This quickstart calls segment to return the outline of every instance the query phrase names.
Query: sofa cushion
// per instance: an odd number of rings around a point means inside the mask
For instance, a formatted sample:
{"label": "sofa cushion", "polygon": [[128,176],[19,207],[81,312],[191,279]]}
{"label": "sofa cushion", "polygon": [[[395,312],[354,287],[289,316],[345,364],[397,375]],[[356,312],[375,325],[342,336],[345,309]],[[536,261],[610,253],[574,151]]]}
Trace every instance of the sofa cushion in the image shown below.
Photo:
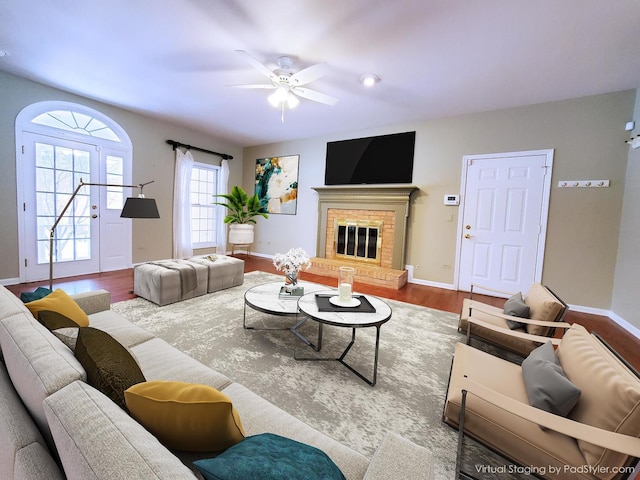
{"label": "sofa cushion", "polygon": [[75,348],[80,327],[73,327],[59,328],[52,331],[53,335],[63,342],[70,350],[75,352]]}
{"label": "sofa cushion", "polygon": [[[64,480],[64,477],[60,469],[47,449],[41,443],[32,443],[16,452],[15,465],[12,480]],[[5,469],[2,473],[8,473]]]}
{"label": "sofa cushion", "polygon": [[[55,475],[56,466],[44,445],[43,437],[21,401],[12,384],[4,365],[0,362],[0,468],[3,478],[18,478],[18,470],[34,459],[41,463],[41,474],[30,477],[23,476],[19,478],[43,479],[48,478],[62,478],[60,474]],[[49,468],[53,463],[53,469]]]}
{"label": "sofa cushion", "polygon": [[98,389],[123,409],[127,409],[124,397],[124,391],[133,385],[145,381],[145,377],[134,359],[127,349],[105,332],[91,327],[85,327],[79,329],[75,350],[75,355],[86,371],[88,383]]}
{"label": "sofa cushion", "polygon": [[[574,324],[565,334],[556,352],[560,363],[567,377],[582,390],[581,400],[568,416],[573,420],[611,431],[636,437],[640,436],[640,380],[601,343],[582,326]],[[583,441],[578,441],[578,445],[589,465],[606,469],[623,464],[627,456]]]}
{"label": "sofa cushion", "polygon": [[66,476],[67,480],[129,480],[134,479],[157,480],[194,480],[194,474],[152,435],[109,399],[91,386],[83,382],[74,382],[44,400],[44,408]]}
{"label": "sofa cushion", "polygon": [[433,476],[433,459],[430,451],[390,431],[385,437],[382,443],[375,451],[363,480],[388,480],[392,471],[395,479],[416,479],[431,480]]}
{"label": "sofa cushion", "polygon": [[221,391],[232,382],[224,375],[201,363],[159,338],[154,338],[134,346],[130,350],[148,381],[155,380],[181,381],[208,385]]}
{"label": "sofa cushion", "polygon": [[[518,292],[508,299],[504,304],[503,313],[507,315],[525,318],[529,318],[530,314],[530,307],[525,303],[521,292]],[[527,324],[510,320],[505,320],[510,329],[525,328]]]}
{"label": "sofa cushion", "polygon": [[532,351],[530,355],[522,362],[522,374],[530,405],[554,414],[566,417],[580,399],[581,390],[568,380],[557,360],[552,343],[549,341]]}
{"label": "sofa cushion", "polygon": [[344,475],[325,453],[316,448],[275,434],[266,433],[249,437],[214,458],[195,461],[194,464],[207,480],[244,480],[254,478],[269,480],[303,479],[308,480],[345,480]]}
{"label": "sofa cushion", "polygon": [[45,398],[73,381],[86,379],[86,374],[82,366],[67,347],[29,314],[25,312],[3,319],[0,323],[0,343],[8,373],[16,390],[47,441],[51,441],[42,403]]}
{"label": "sofa cushion", "polygon": [[[533,284],[528,291],[525,297],[525,302],[530,308],[530,319],[546,321],[556,321],[565,306],[546,288],[540,284]],[[550,330],[549,327],[527,324],[527,332],[532,335],[547,336]]]}
{"label": "sofa cushion", "polygon": [[152,381],[135,385],[125,390],[125,400],[131,415],[150,431],[167,447],[178,450],[203,452],[224,450],[243,440],[245,435],[238,413],[227,396],[210,386],[182,382]]}
{"label": "sofa cushion", "polygon": [[87,315],[75,302],[68,294],[61,289],[57,289],[42,299],[30,302],[25,304],[34,317],[38,317],[38,312],[45,310],[59,312],[72,320],[80,326],[89,326],[89,319]]}

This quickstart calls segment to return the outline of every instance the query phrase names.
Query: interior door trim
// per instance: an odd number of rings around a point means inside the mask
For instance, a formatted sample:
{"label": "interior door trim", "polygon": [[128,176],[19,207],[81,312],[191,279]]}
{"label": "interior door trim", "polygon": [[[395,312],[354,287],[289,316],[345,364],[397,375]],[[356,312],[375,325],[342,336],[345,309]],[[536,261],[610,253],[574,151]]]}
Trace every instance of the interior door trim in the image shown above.
{"label": "interior door trim", "polygon": [[541,233],[538,237],[538,253],[536,261],[535,274],[534,282],[541,282],[547,233],[548,219],[554,153],[554,149],[543,149],[539,150],[522,151],[475,155],[467,155],[463,156],[462,161],[460,195],[460,208],[458,216],[458,222],[456,240],[456,254],[454,272],[454,289],[458,291],[460,283],[460,260],[462,248],[462,241],[464,233],[463,218],[463,214],[466,203],[467,170],[469,165],[475,160],[488,159],[511,158],[521,156],[545,156],[545,166],[547,173],[544,178],[542,202],[541,221]]}

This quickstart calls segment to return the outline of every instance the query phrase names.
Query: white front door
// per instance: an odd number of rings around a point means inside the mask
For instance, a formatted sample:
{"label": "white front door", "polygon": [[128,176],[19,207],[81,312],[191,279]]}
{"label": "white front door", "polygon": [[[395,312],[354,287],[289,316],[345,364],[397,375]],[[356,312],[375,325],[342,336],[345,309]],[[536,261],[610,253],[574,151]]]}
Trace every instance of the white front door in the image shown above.
{"label": "white front door", "polygon": [[83,186],[68,206],[55,230],[53,238],[53,249],[50,249],[50,234],[52,227],[71,198],[81,179],[86,183],[106,183],[123,184],[130,174],[129,165],[123,152],[103,150],[95,145],[25,132],[23,136],[22,173],[23,182],[21,196],[23,203],[20,213],[24,227],[24,236],[21,240],[21,251],[24,255],[24,262],[21,266],[21,280],[26,282],[47,279],[49,275],[50,252],[53,253],[53,278],[79,275],[131,267],[131,221],[119,217],[127,193],[122,188]]}
{"label": "white front door", "polygon": [[464,158],[463,191],[463,206],[460,245],[458,289],[466,291],[470,289],[471,284],[512,292],[526,292],[532,284],[541,280],[548,207],[553,150],[487,155],[468,156]]}

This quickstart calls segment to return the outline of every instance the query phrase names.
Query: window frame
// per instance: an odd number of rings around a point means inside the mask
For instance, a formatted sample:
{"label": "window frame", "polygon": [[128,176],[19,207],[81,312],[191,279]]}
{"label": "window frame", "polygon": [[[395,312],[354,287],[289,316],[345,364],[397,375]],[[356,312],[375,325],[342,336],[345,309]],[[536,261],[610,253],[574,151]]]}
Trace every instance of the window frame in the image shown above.
{"label": "window frame", "polygon": [[[200,249],[217,247],[217,218],[218,212],[217,207],[214,203],[216,194],[220,191],[220,167],[216,165],[200,162],[194,162],[193,164],[190,182],[190,218],[192,245],[193,250]],[[214,172],[215,176],[213,183],[213,191],[210,203],[195,203],[192,201],[194,193],[193,188],[193,173],[196,169]],[[210,241],[202,242],[198,242],[194,241],[195,235],[193,212],[194,207],[201,208],[210,208],[212,213],[212,236]],[[203,194],[199,190],[198,195]],[[208,194],[206,191],[204,194]]]}

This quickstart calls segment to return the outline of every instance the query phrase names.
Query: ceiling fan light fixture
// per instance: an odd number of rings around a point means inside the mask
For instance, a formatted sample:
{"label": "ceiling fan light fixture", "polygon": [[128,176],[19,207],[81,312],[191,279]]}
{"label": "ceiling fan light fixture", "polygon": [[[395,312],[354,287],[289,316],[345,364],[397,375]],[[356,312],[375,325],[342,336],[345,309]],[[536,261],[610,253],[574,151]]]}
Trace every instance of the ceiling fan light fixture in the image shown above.
{"label": "ceiling fan light fixture", "polygon": [[271,105],[275,108],[279,108],[282,103],[286,101],[289,95],[288,89],[286,87],[280,86],[275,91],[273,94],[269,95],[268,100]]}
{"label": "ceiling fan light fixture", "polygon": [[294,94],[290,93],[288,95],[287,102],[287,106],[288,106],[290,110],[298,106],[300,102],[299,101],[297,97]]}
{"label": "ceiling fan light fixture", "polygon": [[381,80],[379,76],[374,74],[366,74],[362,76],[360,80],[362,84],[366,87],[372,87]]}

